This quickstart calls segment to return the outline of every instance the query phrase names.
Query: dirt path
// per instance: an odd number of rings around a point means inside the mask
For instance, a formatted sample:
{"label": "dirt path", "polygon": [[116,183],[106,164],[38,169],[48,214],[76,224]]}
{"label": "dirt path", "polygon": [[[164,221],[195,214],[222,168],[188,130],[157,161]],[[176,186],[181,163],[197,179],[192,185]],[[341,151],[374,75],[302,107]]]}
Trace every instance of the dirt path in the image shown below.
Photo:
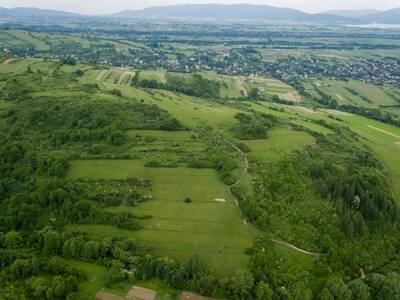
{"label": "dirt path", "polygon": [[353,115],[350,113],[345,112],[337,110],[329,109],[326,109],[322,110],[328,113],[334,114],[335,115],[339,115],[352,117]]}
{"label": "dirt path", "polygon": [[383,129],[378,128],[371,125],[367,125],[367,127],[375,130],[386,134],[387,135],[389,135],[393,137],[398,138],[400,139],[400,136],[390,132]]}
{"label": "dirt path", "polygon": [[361,279],[366,279],[367,276],[366,275],[363,269],[360,267],[360,271]]}
{"label": "dirt path", "polygon": [[305,112],[313,114],[319,114],[319,112],[308,108],[307,107],[297,106],[293,106],[293,110],[294,109],[298,111]]}
{"label": "dirt path", "polygon": [[337,93],[335,94],[338,99],[342,101],[344,101],[344,98],[339,94]]}
{"label": "dirt path", "polygon": [[3,61],[3,65],[6,65],[11,63],[16,59],[12,58],[9,58],[11,59],[5,59],[7,60]]}
{"label": "dirt path", "polygon": [[248,171],[249,167],[249,164],[248,159],[240,148],[233,143],[229,141],[227,141],[233,148],[239,152],[242,158],[244,163],[244,167],[240,176],[236,182],[232,184],[229,188],[229,190],[234,187],[240,184],[243,180]]}
{"label": "dirt path", "polygon": [[[240,184],[243,180],[247,173],[249,168],[249,164],[248,159],[242,150],[232,142],[228,140],[221,136],[228,143],[237,151],[239,152],[242,157],[244,163],[244,167],[240,176],[237,181],[228,187],[228,190],[231,195],[231,190],[232,188]],[[307,255],[315,256],[319,256],[322,254],[320,253],[310,252],[297,247],[289,243],[282,241],[274,239],[271,239],[272,242],[283,245],[297,251]],[[247,222],[243,214],[239,208],[240,213],[242,217],[243,224],[247,227]],[[237,200],[234,201],[236,201],[236,205],[239,206]]]}
{"label": "dirt path", "polygon": [[[240,184],[243,180],[247,173],[249,168],[249,164],[248,159],[245,155],[241,149],[232,142],[226,139],[221,135],[220,137],[223,139],[229,144],[237,151],[238,151],[243,160],[244,166],[242,171],[238,179],[232,184],[227,188],[229,194],[232,195],[232,193],[231,189],[236,186]],[[247,222],[239,206],[238,200],[236,198],[235,201],[237,207],[238,207],[240,214],[242,218],[243,225],[247,227]]]}
{"label": "dirt path", "polygon": [[247,97],[248,95],[247,88],[246,90],[243,80],[245,79],[237,79],[237,83],[240,90],[241,91],[243,91],[243,96]]}
{"label": "dirt path", "polygon": [[283,245],[290,248],[307,255],[316,256],[318,256],[322,254],[320,253],[310,252],[297,247],[289,243],[282,241],[274,239],[271,239],[272,242]]}

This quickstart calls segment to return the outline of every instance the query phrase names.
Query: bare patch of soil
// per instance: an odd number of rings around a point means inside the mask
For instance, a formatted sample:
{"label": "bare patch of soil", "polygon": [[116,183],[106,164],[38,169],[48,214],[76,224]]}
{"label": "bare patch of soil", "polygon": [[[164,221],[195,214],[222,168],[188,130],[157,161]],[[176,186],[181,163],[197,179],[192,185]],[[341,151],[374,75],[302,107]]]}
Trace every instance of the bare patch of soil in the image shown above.
{"label": "bare patch of soil", "polygon": [[128,293],[126,297],[127,300],[139,299],[144,300],[154,300],[156,296],[157,293],[155,291],[148,289],[140,287],[134,286]]}
{"label": "bare patch of soil", "polygon": [[281,100],[285,100],[295,102],[300,102],[301,100],[301,98],[299,94],[295,91],[289,91],[291,92],[283,93],[278,95]]}
{"label": "bare patch of soil", "polygon": [[102,300],[123,300],[126,298],[118,296],[117,296],[110,293],[103,291],[101,291],[96,294],[96,298]]}

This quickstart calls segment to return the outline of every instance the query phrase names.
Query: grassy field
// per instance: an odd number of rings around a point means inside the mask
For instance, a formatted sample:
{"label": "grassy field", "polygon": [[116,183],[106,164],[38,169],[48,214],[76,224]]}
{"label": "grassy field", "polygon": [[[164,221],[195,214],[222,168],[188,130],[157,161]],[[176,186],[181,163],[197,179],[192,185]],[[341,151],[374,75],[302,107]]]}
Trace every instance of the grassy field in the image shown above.
{"label": "grassy field", "polygon": [[2,48],[12,47],[19,46],[26,46],[24,47],[30,46],[34,48],[39,51],[49,50],[49,46],[43,41],[43,35],[36,33],[30,33],[25,31],[13,30],[8,30],[4,31],[0,31],[0,43],[3,47]]}
{"label": "grassy field", "polygon": [[314,89],[316,87],[332,97],[340,104],[349,104],[376,107],[382,105],[394,105],[399,104],[393,97],[386,93],[387,87],[381,87],[360,81],[352,80],[347,82],[324,79],[325,80],[318,80],[305,82],[305,86],[312,95],[318,96]]}
{"label": "grassy field", "polygon": [[87,300],[92,300],[96,299],[95,295],[101,290],[103,290],[118,296],[124,297],[132,287],[134,285],[151,289],[157,292],[156,300],[172,300],[179,299],[180,292],[170,287],[161,281],[156,279],[146,281],[130,282],[126,281],[119,283],[114,283],[110,288],[104,288],[106,279],[107,268],[100,265],[73,260],[63,260],[64,262],[80,271],[87,278],[79,283],[78,299]]}
{"label": "grassy field", "polygon": [[300,125],[306,128],[322,134],[329,134],[334,132],[328,128],[313,122],[322,118],[329,121],[321,112],[315,112],[310,110],[303,107],[297,106],[267,103],[263,102],[257,103],[251,103],[251,108],[259,112],[270,114],[275,116],[289,121],[294,124]]}
{"label": "grassy field", "polygon": [[[107,209],[112,212],[130,211],[140,215],[151,215],[153,218],[142,221],[143,229],[136,231],[121,230],[110,226],[88,225],[73,225],[68,228],[74,231],[86,232],[98,237],[113,236],[124,238],[132,237],[147,245],[153,246],[156,254],[170,256],[181,261],[190,257],[193,253],[197,253],[213,270],[220,274],[229,274],[238,268],[245,267],[247,263],[247,257],[244,253],[244,249],[251,246],[252,240],[250,233],[242,221],[239,210],[236,206],[234,200],[213,170],[205,169],[173,168],[146,168],[142,161],[128,160],[92,160],[88,161],[72,161],[69,178],[125,178],[131,176],[137,176],[151,179],[153,183],[152,199],[136,207],[119,206]],[[215,202],[216,198],[226,199],[225,203]],[[184,199],[189,197],[193,203],[185,203]]]}
{"label": "grassy field", "polygon": [[[298,101],[300,98],[292,87],[278,80],[270,78],[262,77],[227,76],[218,74],[214,72],[202,72],[200,73],[205,79],[217,81],[221,84],[220,95],[223,98],[234,98],[234,99],[247,96],[252,88],[258,88],[262,96],[269,98],[273,95],[277,95],[281,98],[287,100]],[[108,83],[121,84],[126,84],[126,82],[119,79],[122,77],[127,70],[122,68],[112,68],[108,71],[100,70],[92,70],[85,74],[85,79],[101,81]],[[140,70],[139,80],[155,80],[159,83],[166,83],[166,71],[150,70]],[[134,72],[128,71],[132,77],[134,76]],[[186,76],[188,74],[180,74]]]}
{"label": "grassy field", "polygon": [[297,131],[286,129],[277,129],[269,131],[268,135],[268,139],[262,140],[247,140],[243,142],[250,147],[251,151],[248,155],[264,162],[273,162],[282,159],[286,155],[290,153],[295,150],[302,150],[305,146],[313,144],[315,140],[311,135],[305,132],[301,131]]}
{"label": "grassy field", "polygon": [[216,103],[208,102],[202,99],[188,96],[181,94],[178,95],[172,92],[161,90],[146,91],[137,88],[106,83],[102,85],[104,89],[109,90],[116,88],[120,89],[124,96],[135,99],[142,100],[146,103],[154,104],[165,110],[169,111],[171,115],[177,118],[185,125],[189,127],[194,127],[201,123],[208,123],[218,127],[224,128],[229,127],[229,124],[236,124],[234,117],[240,110]]}
{"label": "grassy field", "polygon": [[286,84],[281,81],[271,78],[263,77],[253,77],[235,76],[231,76],[221,75],[214,72],[202,72],[201,74],[206,78],[210,80],[214,80],[221,83],[221,88],[220,92],[222,98],[239,98],[245,96],[247,96],[252,88],[258,88],[261,95],[264,97],[268,98],[274,95],[278,95],[281,98],[291,98],[285,100],[293,100],[292,97],[289,97],[289,94],[293,93],[297,98],[297,94],[292,87]]}
{"label": "grassy field", "polygon": [[22,73],[26,71],[28,66],[34,64],[34,63],[42,60],[38,59],[26,59],[16,58],[12,58],[7,60],[6,60],[1,64],[0,65],[0,73],[6,73],[4,74],[11,73],[16,73],[14,74]]}
{"label": "grassy field", "polygon": [[155,80],[159,83],[166,83],[165,73],[164,71],[148,70],[143,70],[140,72],[139,79],[140,80]]}

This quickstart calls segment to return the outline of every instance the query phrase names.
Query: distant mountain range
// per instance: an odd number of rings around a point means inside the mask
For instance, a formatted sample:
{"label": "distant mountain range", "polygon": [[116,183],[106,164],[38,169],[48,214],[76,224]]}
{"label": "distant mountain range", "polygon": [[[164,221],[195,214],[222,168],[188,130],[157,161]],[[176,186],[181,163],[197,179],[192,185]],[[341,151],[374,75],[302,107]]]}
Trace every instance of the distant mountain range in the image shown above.
{"label": "distant mountain range", "polygon": [[[148,19],[185,19],[208,20],[229,20],[233,21],[242,20],[248,20],[262,22],[318,23],[327,24],[356,24],[375,23],[400,24],[400,8],[385,11],[371,10],[335,10],[314,14],[306,13],[298,10],[287,8],[280,8],[264,5],[257,5],[241,4],[233,5],[211,4],[191,4],[189,5],[181,5],[152,7],[140,10],[126,10],[110,15],[100,17],[119,18]],[[88,16],[70,12],[33,8],[18,7],[9,9],[0,7],[0,16],[19,17],[61,17],[65,18],[88,17]]]}
{"label": "distant mountain range", "polygon": [[126,10],[112,15],[112,17],[119,18],[166,18],[197,19],[232,20],[272,21],[312,23],[359,23],[358,19],[328,14],[311,14],[288,8],[280,8],[264,5],[255,5],[241,4],[233,5],[211,4],[191,4],[189,5],[182,5],[168,6],[152,7],[141,10]]}
{"label": "distant mountain range", "polygon": [[41,9],[30,7],[18,7],[9,9],[0,7],[0,16],[21,17],[74,17],[78,17],[82,16],[76,13],[61,11],[55,10]]}
{"label": "distant mountain range", "polygon": [[367,16],[363,19],[366,21],[378,23],[395,24],[400,24],[400,7],[394,9],[385,11],[370,15]]}
{"label": "distant mountain range", "polygon": [[354,18],[361,18],[361,19],[367,16],[368,16],[379,13],[381,12],[378,10],[367,9],[363,9],[361,10],[333,10],[322,12],[325,14],[337,15],[338,16]]}

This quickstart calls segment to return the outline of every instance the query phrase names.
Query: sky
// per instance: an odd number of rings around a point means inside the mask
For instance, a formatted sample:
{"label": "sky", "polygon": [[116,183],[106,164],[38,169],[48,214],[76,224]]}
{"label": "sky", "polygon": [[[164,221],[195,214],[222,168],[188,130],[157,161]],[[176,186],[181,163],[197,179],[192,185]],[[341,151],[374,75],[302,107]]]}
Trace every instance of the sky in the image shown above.
{"label": "sky", "polygon": [[383,10],[395,8],[400,6],[399,0],[307,0],[0,0],[0,7],[34,7],[69,11],[87,14],[106,14],[128,9],[140,9],[152,6],[197,3],[219,3],[226,4],[241,3],[262,4],[280,7],[288,7],[297,9],[308,12],[318,12],[335,9],[378,9]]}

